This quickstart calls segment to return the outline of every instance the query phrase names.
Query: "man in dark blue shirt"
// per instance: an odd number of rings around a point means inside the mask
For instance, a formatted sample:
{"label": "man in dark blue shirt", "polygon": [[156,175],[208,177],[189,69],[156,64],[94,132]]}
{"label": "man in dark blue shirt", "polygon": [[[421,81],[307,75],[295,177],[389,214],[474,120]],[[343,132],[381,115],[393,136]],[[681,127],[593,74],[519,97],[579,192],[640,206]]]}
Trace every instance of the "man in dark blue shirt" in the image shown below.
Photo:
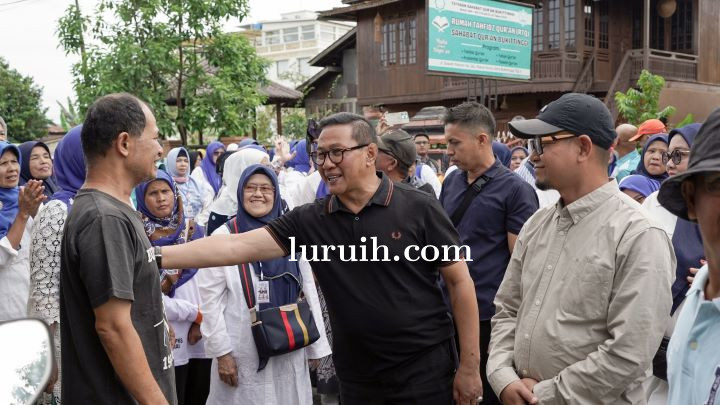
{"label": "man in dark blue shirt", "polygon": [[[495,121],[489,109],[475,102],[467,102],[449,109],[444,119],[448,155],[459,168],[444,179],[440,202],[458,230],[462,244],[470,247],[472,261],[467,262],[474,281],[480,315],[481,377],[486,384],[485,368],[491,329],[490,320],[495,312],[493,301],[504,275],[518,234],[526,220],[538,209],[538,198],[532,186],[503,166],[492,152],[492,143],[495,130]],[[498,404],[498,399],[487,390],[483,404]]]}

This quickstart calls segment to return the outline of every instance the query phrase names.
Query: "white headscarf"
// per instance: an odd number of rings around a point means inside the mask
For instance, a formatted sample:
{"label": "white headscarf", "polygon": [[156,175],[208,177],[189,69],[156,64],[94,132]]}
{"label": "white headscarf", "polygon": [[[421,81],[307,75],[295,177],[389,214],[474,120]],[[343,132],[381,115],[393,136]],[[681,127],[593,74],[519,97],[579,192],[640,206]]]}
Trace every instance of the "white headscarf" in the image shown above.
{"label": "white headscarf", "polygon": [[247,167],[256,164],[260,164],[265,157],[269,160],[269,155],[266,153],[253,148],[244,148],[230,155],[225,161],[223,167],[223,184],[218,197],[210,206],[210,212],[227,216],[232,216],[236,214],[238,205],[237,196],[237,188],[242,174]]}

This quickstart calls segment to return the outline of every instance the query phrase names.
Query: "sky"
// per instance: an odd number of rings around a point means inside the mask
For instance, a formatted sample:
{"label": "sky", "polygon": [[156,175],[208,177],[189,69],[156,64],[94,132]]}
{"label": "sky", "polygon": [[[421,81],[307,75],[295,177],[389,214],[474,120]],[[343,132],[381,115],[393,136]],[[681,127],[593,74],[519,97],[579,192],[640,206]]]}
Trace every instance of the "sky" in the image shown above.
{"label": "sky", "polygon": [[[67,105],[67,97],[74,97],[72,83],[71,66],[78,59],[73,56],[66,56],[60,47],[55,33],[58,19],[63,15],[66,8],[75,0],[0,0],[0,54],[12,67],[25,76],[32,76],[35,83],[43,88],[43,105],[48,108],[47,117],[54,122],[59,123],[59,108],[57,101]],[[319,11],[343,6],[340,0],[250,0],[250,15],[241,22],[236,20],[228,22],[226,26],[229,30],[242,23],[279,19],[281,13],[303,10]],[[79,0],[80,6],[85,14],[94,8],[98,0]]]}

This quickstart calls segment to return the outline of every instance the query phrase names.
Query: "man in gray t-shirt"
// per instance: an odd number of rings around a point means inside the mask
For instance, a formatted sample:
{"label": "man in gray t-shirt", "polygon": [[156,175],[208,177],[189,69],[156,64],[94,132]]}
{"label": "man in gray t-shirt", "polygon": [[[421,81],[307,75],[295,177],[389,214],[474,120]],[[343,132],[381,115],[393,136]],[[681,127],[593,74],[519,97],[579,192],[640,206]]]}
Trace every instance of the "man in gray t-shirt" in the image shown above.
{"label": "man in gray t-shirt", "polygon": [[61,344],[63,401],[69,403],[176,404],[172,350],[169,339],[169,328],[165,318],[155,256],[138,214],[130,204],[130,191],[139,183],[155,176],[155,160],[161,156],[162,149],[157,141],[158,131],[154,116],[143,102],[128,94],[112,94],[98,99],[89,109],[83,126],[81,138],[87,166],[87,179],[72,203],[65,227],[61,250]]}

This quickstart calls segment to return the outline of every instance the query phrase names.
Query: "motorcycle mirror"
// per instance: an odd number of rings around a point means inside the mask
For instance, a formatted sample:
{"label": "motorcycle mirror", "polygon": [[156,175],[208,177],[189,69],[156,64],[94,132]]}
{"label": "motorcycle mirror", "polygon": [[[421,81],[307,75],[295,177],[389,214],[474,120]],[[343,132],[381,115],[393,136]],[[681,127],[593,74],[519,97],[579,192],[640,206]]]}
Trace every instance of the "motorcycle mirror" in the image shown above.
{"label": "motorcycle mirror", "polygon": [[0,374],[0,403],[5,404],[33,404],[42,393],[50,377],[53,361],[53,345],[49,330],[46,324],[40,320],[28,318],[5,322],[0,324]]}

